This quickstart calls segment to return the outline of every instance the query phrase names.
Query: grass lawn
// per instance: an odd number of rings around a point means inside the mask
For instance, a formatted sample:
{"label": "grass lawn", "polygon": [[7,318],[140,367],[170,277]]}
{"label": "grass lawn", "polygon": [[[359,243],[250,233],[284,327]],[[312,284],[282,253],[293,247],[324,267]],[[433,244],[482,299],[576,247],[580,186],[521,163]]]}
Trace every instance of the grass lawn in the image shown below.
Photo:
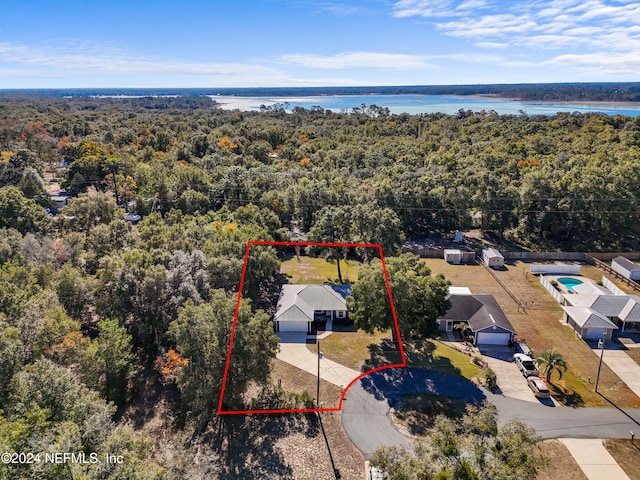
{"label": "grass lawn", "polygon": [[[332,259],[327,262],[323,257],[317,258],[304,256],[294,257],[284,261],[281,265],[280,273],[287,275],[289,278],[289,283],[296,284],[304,284],[308,283],[321,284],[327,282],[338,282],[338,278],[336,260]],[[362,263],[354,259],[349,259],[345,261],[341,259],[340,263],[343,281],[346,283],[355,282],[358,277],[358,271]]]}
{"label": "grass lawn", "polygon": [[541,445],[542,451],[550,462],[537,473],[536,480],[588,480],[588,479],[565,446],[558,440],[545,440]]}
{"label": "grass lawn", "polygon": [[[369,370],[372,349],[378,349],[383,343],[383,339],[392,337],[390,331],[378,332],[372,335],[360,330],[353,329],[348,331],[335,331],[330,335],[324,339],[320,340],[320,349],[325,357],[347,367],[360,371],[366,366]],[[317,354],[317,343],[307,343],[307,348],[315,354]],[[390,358],[381,364],[386,364],[395,363],[395,360],[399,361],[399,354],[392,359]],[[392,347],[394,353],[398,353],[395,347]],[[384,342],[386,346],[389,342]]]}
{"label": "grass lawn", "polygon": [[404,342],[405,353],[407,358],[407,365],[410,367],[427,369],[455,376],[460,376],[469,379],[482,375],[482,369],[469,361],[471,357],[447,346],[436,340],[425,340],[427,341],[417,342],[412,341]]}
{"label": "grass lawn", "polygon": [[[598,358],[586,343],[576,337],[572,329],[561,322],[562,310],[560,306],[539,283],[538,277],[528,274],[530,264],[518,261],[506,265],[506,270],[496,272],[501,279],[527,307],[527,314],[518,310],[518,306],[487,271],[481,265],[451,265],[440,259],[423,259],[434,273],[442,273],[456,286],[468,286],[473,293],[486,293],[494,296],[518,334],[518,338],[526,340],[535,353],[554,348],[563,355],[569,366],[561,381],[557,381],[557,376],[552,377],[557,388],[555,399],[564,404],[574,406],[611,406],[608,402],[595,392],[593,385],[598,367]],[[607,366],[603,364],[600,379],[599,389],[607,398],[615,398],[617,406],[636,408],[640,407],[640,400]]]}
{"label": "grass lawn", "polygon": [[640,441],[634,439],[634,444],[632,444],[630,439],[608,439],[604,441],[604,446],[614,458],[630,479],[640,479]]}

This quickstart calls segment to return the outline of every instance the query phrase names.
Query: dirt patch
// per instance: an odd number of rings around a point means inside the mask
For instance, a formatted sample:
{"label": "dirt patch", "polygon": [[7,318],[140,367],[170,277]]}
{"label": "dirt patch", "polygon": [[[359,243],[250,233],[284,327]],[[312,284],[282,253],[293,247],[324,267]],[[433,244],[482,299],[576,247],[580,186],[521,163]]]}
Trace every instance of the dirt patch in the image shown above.
{"label": "dirt patch", "polygon": [[[275,384],[279,384],[284,389],[291,392],[300,393],[306,390],[312,398],[316,399],[317,393],[317,377],[283,361],[278,359],[272,359],[272,366],[271,381]],[[337,407],[343,390],[338,386],[321,379],[320,384],[320,398],[325,408],[330,408]]]}
{"label": "dirt patch", "polygon": [[541,443],[542,452],[549,460],[548,464],[539,471],[535,480],[555,480],[559,479],[566,480],[589,480],[587,478],[566,447],[558,440],[547,440]]}
{"label": "dirt patch", "polygon": [[296,433],[281,439],[276,443],[291,470],[292,478],[303,480],[313,480],[320,479],[333,480],[337,478],[346,479],[362,479],[364,470],[364,457],[351,442],[342,428],[340,417],[338,413],[322,413],[318,434],[310,438],[301,433]]}
{"label": "dirt patch", "polygon": [[630,479],[640,479],[640,441],[635,439],[633,445],[630,439],[608,439],[604,441],[604,446],[614,458]]}

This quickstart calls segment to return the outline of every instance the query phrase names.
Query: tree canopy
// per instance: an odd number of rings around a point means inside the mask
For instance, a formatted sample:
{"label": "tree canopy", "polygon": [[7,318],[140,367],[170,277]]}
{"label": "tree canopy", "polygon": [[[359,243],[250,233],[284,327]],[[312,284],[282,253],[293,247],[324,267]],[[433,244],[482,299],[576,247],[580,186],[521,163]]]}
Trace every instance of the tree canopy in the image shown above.
{"label": "tree canopy", "polygon": [[[436,332],[437,326],[436,320],[446,312],[450,305],[445,298],[450,284],[441,273],[433,277],[426,264],[413,254],[404,254],[398,257],[387,257],[386,264],[388,277],[401,335],[405,338],[424,338]],[[379,259],[374,259],[371,264],[360,269],[357,282],[352,286],[352,295],[346,299],[349,313],[358,328],[370,333],[391,328],[393,320],[382,263]]]}

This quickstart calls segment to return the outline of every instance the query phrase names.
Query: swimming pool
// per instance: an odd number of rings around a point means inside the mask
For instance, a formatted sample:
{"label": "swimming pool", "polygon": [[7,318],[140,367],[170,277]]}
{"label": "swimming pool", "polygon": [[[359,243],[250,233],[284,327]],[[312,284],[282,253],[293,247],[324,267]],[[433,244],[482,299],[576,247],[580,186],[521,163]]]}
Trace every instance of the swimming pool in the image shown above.
{"label": "swimming pool", "polygon": [[584,282],[576,278],[566,277],[562,277],[557,279],[557,281],[565,286],[569,292],[573,292],[573,287],[574,287]]}

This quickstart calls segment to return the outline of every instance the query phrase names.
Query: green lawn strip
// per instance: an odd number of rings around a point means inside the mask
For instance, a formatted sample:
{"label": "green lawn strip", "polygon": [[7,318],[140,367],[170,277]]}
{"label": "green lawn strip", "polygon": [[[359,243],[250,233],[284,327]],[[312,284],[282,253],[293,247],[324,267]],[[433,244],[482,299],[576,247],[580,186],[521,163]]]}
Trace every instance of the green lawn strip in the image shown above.
{"label": "green lawn strip", "polygon": [[[335,331],[330,335],[324,339],[320,340],[320,348],[324,357],[347,367],[360,371],[363,366],[371,357],[371,348],[374,346],[379,346],[384,338],[390,337],[390,332],[377,332],[371,335],[363,331],[359,330],[357,331]],[[312,344],[307,344],[307,348],[314,353],[317,353],[317,343]],[[387,363],[394,363],[390,361]]]}
{"label": "green lawn strip", "polygon": [[634,444],[632,444],[630,439],[608,439],[603,442],[605,447],[624,471],[630,479],[640,479],[640,441],[634,439]]}
{"label": "green lawn strip", "polygon": [[[289,259],[282,262],[280,272],[288,276],[291,284],[303,284],[310,283],[321,284],[327,282],[338,282],[338,277],[336,260],[332,259],[328,261],[321,257],[317,258],[304,256],[296,257]],[[354,259],[340,260],[342,276],[344,283],[350,283],[355,282],[358,277],[358,271],[362,263]]]}
{"label": "green lawn strip", "polygon": [[460,376],[469,379],[482,375],[482,369],[469,361],[471,357],[445,345],[437,340],[426,340],[422,342],[414,342],[410,341],[404,342],[405,351],[407,358],[407,365],[410,367],[427,369],[455,376]]}

